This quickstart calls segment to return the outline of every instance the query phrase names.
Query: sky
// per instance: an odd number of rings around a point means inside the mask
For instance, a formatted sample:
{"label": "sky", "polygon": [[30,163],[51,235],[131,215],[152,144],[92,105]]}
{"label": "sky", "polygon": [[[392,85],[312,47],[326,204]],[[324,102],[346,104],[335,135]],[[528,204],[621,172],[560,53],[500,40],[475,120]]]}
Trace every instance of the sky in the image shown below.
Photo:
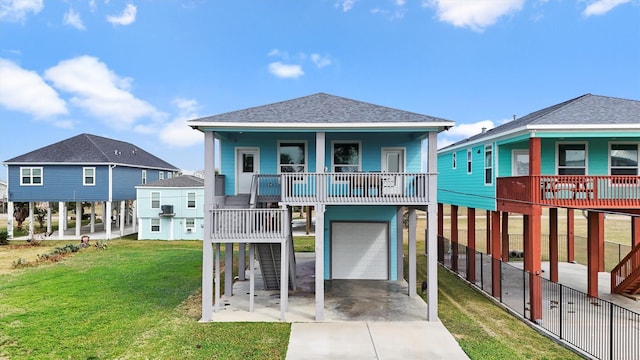
{"label": "sky", "polygon": [[[455,121],[457,126],[437,136],[440,147],[543,108],[589,93],[599,95],[640,100],[640,0],[243,0],[225,1],[129,0],[53,1],[35,0],[0,0],[0,162],[85,132],[129,142],[189,173],[204,168],[204,136],[186,125],[187,120],[296,98],[321,92]],[[0,180],[6,180],[6,165],[0,169]]]}

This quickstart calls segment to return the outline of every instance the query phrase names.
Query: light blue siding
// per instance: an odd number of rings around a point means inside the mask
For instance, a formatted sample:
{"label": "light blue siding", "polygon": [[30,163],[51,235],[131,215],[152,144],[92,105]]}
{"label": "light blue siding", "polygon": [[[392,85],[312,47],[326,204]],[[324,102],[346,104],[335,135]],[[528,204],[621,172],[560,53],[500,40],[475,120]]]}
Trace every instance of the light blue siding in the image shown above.
{"label": "light blue siding", "polygon": [[327,206],[325,214],[325,221],[324,226],[325,238],[324,247],[325,251],[324,258],[325,263],[324,266],[325,271],[324,276],[325,279],[330,279],[330,268],[331,254],[330,241],[331,237],[330,228],[331,221],[337,220],[342,221],[379,221],[389,222],[390,247],[389,252],[390,280],[398,280],[397,265],[397,211],[395,206]]}
{"label": "light blue siding", "polygon": [[[139,228],[138,239],[185,240],[201,240],[203,237],[203,231],[202,227],[203,221],[204,191],[203,187],[195,188],[171,188],[149,187],[139,187],[137,190],[137,216],[140,224]],[[151,209],[151,192],[160,192],[160,205],[173,205],[173,217],[160,216],[160,209]],[[196,208],[187,208],[187,197],[189,192],[195,192],[196,196]],[[151,219],[160,219],[160,232],[151,232]],[[186,227],[186,218],[195,218],[195,225],[192,232],[187,232]]]}

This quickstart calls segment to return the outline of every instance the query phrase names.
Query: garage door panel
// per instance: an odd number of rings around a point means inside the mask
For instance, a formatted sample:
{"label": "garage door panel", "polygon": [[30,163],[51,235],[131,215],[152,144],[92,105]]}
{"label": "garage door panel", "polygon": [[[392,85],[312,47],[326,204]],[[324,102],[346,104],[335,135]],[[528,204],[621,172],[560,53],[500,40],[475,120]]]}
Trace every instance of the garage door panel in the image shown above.
{"label": "garage door panel", "polygon": [[388,279],[388,260],[389,254],[388,223],[361,223],[333,222],[332,227],[332,279],[371,279],[384,280]]}

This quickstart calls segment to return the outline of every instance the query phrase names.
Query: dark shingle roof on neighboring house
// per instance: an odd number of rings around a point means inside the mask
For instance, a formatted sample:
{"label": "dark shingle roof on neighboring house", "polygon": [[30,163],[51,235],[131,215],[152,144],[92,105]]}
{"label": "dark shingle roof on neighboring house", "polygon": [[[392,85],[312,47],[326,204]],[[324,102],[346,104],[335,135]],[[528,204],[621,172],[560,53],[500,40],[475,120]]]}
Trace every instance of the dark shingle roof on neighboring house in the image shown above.
{"label": "dark shingle roof on neighboring house", "polygon": [[195,176],[189,175],[182,175],[180,176],[174,177],[167,179],[157,181],[137,186],[140,187],[166,187],[170,188],[187,187],[204,187],[204,179]]}
{"label": "dark shingle roof on neighboring house", "polygon": [[640,129],[640,101],[586,94],[579,97],[539,110],[522,117],[450,145],[441,150],[467,143],[471,143],[481,139],[507,133],[513,130],[522,129],[543,129],[552,125],[555,129],[564,128],[574,130],[579,130],[583,127],[596,126],[637,125]]}
{"label": "dark shingle roof on neighboring house", "polygon": [[50,163],[106,164],[119,164],[133,166],[174,170],[178,170],[178,168],[130,143],[85,133],[61,141],[13,158],[4,163],[37,163],[41,164]]}
{"label": "dark shingle roof on neighboring house", "polygon": [[429,122],[438,123],[441,127],[443,122],[450,126],[454,125],[452,121],[358,101],[323,93],[318,93],[311,95],[289,100],[206,117],[190,121],[190,125],[196,127],[203,123],[271,123],[294,124],[316,124],[349,123],[419,123]]}

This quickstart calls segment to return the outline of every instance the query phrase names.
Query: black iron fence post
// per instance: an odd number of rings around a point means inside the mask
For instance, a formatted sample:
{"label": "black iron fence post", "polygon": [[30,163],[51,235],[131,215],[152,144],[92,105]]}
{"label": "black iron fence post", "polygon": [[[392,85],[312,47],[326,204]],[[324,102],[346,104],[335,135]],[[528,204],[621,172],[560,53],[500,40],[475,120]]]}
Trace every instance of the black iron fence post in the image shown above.
{"label": "black iron fence post", "polygon": [[613,313],[614,305],[611,301],[609,304],[609,320],[610,318],[609,325],[609,359],[614,359],[614,343],[613,339],[614,325],[614,317]]}

